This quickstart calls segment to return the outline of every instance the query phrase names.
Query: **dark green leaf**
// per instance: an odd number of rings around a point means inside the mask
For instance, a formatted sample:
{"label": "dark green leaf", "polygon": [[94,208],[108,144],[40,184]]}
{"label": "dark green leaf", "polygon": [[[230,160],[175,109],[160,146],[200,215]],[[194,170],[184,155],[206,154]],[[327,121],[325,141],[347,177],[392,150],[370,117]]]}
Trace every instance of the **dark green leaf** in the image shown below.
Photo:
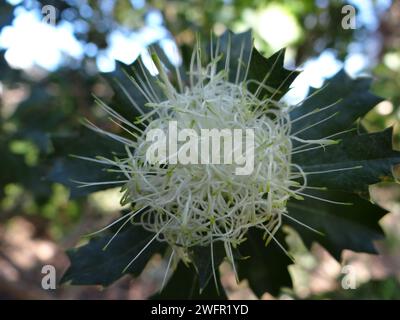
{"label": "dark green leaf", "polygon": [[[247,241],[242,244],[239,249],[242,254],[249,258],[238,261],[238,270],[240,279],[247,279],[251,288],[258,296],[262,296],[266,291],[276,296],[280,291],[281,287],[291,287],[292,284],[290,275],[288,271],[288,266],[293,262],[273,240],[266,247],[263,238],[264,233],[258,229],[253,228],[248,232]],[[285,245],[282,232],[278,232],[275,237],[282,245]]]}
{"label": "dark green leaf", "polygon": [[[163,299],[213,299],[218,300],[227,299],[223,288],[219,283],[219,291],[215,287],[214,281],[210,281],[203,291],[200,294],[199,280],[196,271],[193,267],[187,267],[183,262],[179,262],[177,268],[163,290],[151,298],[156,300]],[[219,274],[217,269],[217,277],[219,282]]]}
{"label": "dark green leaf", "polygon": [[308,177],[308,185],[313,186],[322,186],[343,191],[368,193],[368,186],[384,180],[392,180],[392,167],[396,164],[400,164],[400,152],[392,150],[392,127],[381,132],[366,134],[350,134],[344,137],[339,144],[329,146],[324,149],[322,148],[301,153],[294,155],[293,161],[299,164],[305,172],[311,172],[331,170],[361,166],[363,167],[350,170],[310,175]]}
{"label": "dark green leaf", "polygon": [[[272,92],[265,89],[260,89],[259,94],[260,98],[266,96],[271,99],[278,100],[287,92],[291,84],[298,75],[299,71],[292,71],[284,68],[284,63],[285,49],[280,50],[268,58],[265,57],[255,49],[252,50],[251,62],[248,75],[248,79],[255,80],[271,88]],[[249,90],[254,93],[260,88],[258,84],[251,83],[249,86]]]}
{"label": "dark green leaf", "polygon": [[[305,139],[319,139],[350,128],[355,121],[364,115],[383,99],[368,92],[372,82],[370,78],[362,78],[352,79],[342,70],[326,82],[321,89],[313,89],[310,93],[309,97],[299,106],[291,112],[291,118],[294,120],[306,114],[325,107],[332,106],[321,111],[316,112],[293,123],[292,128],[292,134],[299,132],[298,137]],[[312,125],[309,129],[302,131],[302,130]]]}
{"label": "dark green leaf", "polygon": [[127,266],[153,238],[154,234],[149,232],[138,226],[129,225],[117,235],[108,247],[104,250],[105,246],[110,240],[114,233],[108,233],[92,239],[85,245],[67,251],[71,264],[69,268],[62,278],[61,283],[69,282],[76,285],[98,285],[107,286],[114,282],[125,274],[139,275],[149,260],[156,252],[160,252],[166,245],[156,240],[152,241],[149,245],[130,266],[125,272],[124,270]]}
{"label": "dark green leaf", "polygon": [[118,174],[112,173],[105,171],[108,169],[104,165],[72,157],[71,155],[82,156],[92,158],[100,156],[112,159],[115,155],[119,155],[123,154],[123,146],[119,143],[108,138],[105,138],[90,130],[85,129],[81,132],[63,137],[58,137],[53,139],[54,147],[59,156],[58,158],[54,160],[53,165],[48,175],[49,180],[63,184],[70,188],[71,192],[71,198],[83,196],[89,193],[117,186],[116,184],[109,184],[80,188],[76,181],[87,182],[116,181],[124,179]]}
{"label": "dark green leaf", "polygon": [[[222,59],[218,64],[218,71],[225,69],[225,66],[229,66],[229,79],[231,82],[247,80],[244,78],[248,69],[247,79],[255,80],[270,88],[271,90],[260,89],[259,94],[260,97],[268,96],[278,101],[288,90],[291,84],[300,72],[288,70],[284,68],[284,62],[285,48],[279,51],[267,59],[253,47],[253,41],[251,31],[236,34],[226,30],[220,37],[213,41],[213,54],[214,56],[218,46],[218,54],[222,53]],[[258,85],[254,83],[250,83],[249,88],[253,93],[257,91]],[[225,63],[229,54],[229,65]],[[251,65],[248,67],[249,61]]]}
{"label": "dark green leaf", "polygon": [[[129,66],[117,61],[116,70],[112,72],[102,74],[112,87],[115,92],[112,103],[114,109],[128,120],[130,121],[134,121],[136,117],[141,115],[140,109],[144,112],[148,112],[150,110],[144,106],[148,101],[147,97],[142,93],[150,92],[152,99],[154,95],[153,90],[157,97],[161,99],[163,96],[161,89],[156,82],[156,78],[151,75],[144,65],[137,58],[134,63]],[[139,84],[141,89],[137,89]]]}
{"label": "dark green leaf", "polygon": [[229,52],[229,81],[235,82],[237,77],[239,83],[243,81],[246,73],[247,68],[251,55],[253,45],[253,41],[251,31],[235,34],[228,30],[216,39],[213,39],[213,58],[218,49],[218,53],[223,55],[221,60],[218,64],[218,71],[225,69],[226,61]]}
{"label": "dark green leaf", "polygon": [[387,213],[385,210],[358,196],[350,193],[328,191],[330,192],[308,192],[314,196],[335,201],[352,203],[354,205],[341,205],[329,203],[307,198],[303,201],[291,200],[288,204],[289,215],[301,222],[323,233],[323,236],[316,233],[287,218],[285,223],[289,224],[297,230],[306,244],[309,245],[314,241],[321,243],[337,260],[340,260],[341,252],[345,249],[349,249],[357,252],[376,253],[373,241],[383,238],[383,232],[378,223],[381,218]]}

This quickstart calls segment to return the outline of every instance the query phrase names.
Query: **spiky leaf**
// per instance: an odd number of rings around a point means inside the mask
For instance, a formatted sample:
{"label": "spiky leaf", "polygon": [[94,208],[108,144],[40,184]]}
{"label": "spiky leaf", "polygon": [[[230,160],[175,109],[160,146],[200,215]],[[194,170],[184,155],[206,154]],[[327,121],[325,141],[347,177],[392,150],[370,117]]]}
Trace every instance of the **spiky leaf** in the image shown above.
{"label": "spiky leaf", "polygon": [[[322,148],[302,152],[294,155],[293,161],[301,166],[305,172],[315,172],[332,171],[326,173],[308,175],[308,185],[313,186],[322,186],[332,189],[351,192],[358,192],[368,196],[368,186],[378,182],[393,179],[393,166],[400,163],[400,152],[392,149],[392,127],[381,132],[360,134],[347,134],[341,139],[340,143]],[[350,170],[337,171],[346,168]]]}
{"label": "spiky leaf", "polygon": [[310,245],[314,241],[321,243],[337,260],[340,260],[341,254],[344,249],[352,250],[357,252],[376,253],[374,241],[382,239],[384,234],[382,229],[379,224],[379,220],[388,212],[378,206],[354,194],[342,192],[317,192],[309,193],[314,196],[335,201],[342,201],[350,205],[341,205],[324,202],[315,199],[307,198],[302,201],[291,201],[288,206],[289,211],[288,215],[324,234],[320,235],[308,229],[289,219],[285,219],[285,222],[295,228],[299,233],[306,244]]}
{"label": "spiky leaf", "polygon": [[[196,272],[193,267],[188,267],[182,262],[180,262],[177,267],[165,288],[160,292],[151,297],[156,300],[171,299],[213,299],[217,300],[222,299],[226,299],[225,291],[219,281],[219,276],[218,279],[218,291],[212,281],[203,291],[199,286],[199,280]],[[216,275],[219,275],[218,270]]]}
{"label": "spiky leaf", "polygon": [[[141,251],[152,239],[154,234],[150,233],[142,228],[129,224],[129,226],[123,229],[112,241],[105,249],[105,247],[114,235],[112,232],[92,239],[85,245],[67,251],[71,264],[69,268],[63,276],[61,283],[67,282],[77,285],[98,285],[107,286],[126,274],[130,274],[136,276],[140,274],[150,258],[157,252],[160,252],[166,245],[157,241],[152,241],[145,250]],[[126,269],[127,265],[140,253],[139,257]]]}

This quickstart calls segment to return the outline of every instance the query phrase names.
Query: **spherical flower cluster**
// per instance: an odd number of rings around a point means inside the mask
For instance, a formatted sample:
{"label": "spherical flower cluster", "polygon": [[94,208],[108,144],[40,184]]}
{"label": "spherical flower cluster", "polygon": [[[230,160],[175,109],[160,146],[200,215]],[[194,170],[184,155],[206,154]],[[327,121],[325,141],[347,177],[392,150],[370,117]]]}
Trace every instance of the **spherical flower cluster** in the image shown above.
{"label": "spherical flower cluster", "polygon": [[[108,133],[91,124],[93,129],[117,140],[125,145],[127,153],[125,158],[112,160],[99,158],[97,162],[113,166],[125,176],[123,203],[131,203],[133,210],[119,220],[132,221],[155,234],[152,240],[167,242],[179,258],[190,260],[189,250],[195,246],[212,246],[218,241],[224,244],[227,258],[233,262],[233,249],[245,240],[248,229],[254,227],[264,230],[268,241],[274,239],[274,235],[281,225],[282,217],[288,216],[286,205],[290,198],[302,199],[303,191],[307,186],[307,175],[300,166],[292,163],[293,143],[296,142],[296,150],[304,150],[307,146],[322,147],[336,142],[330,139],[304,140],[292,132],[291,107],[273,99],[274,92],[269,96],[258,95],[261,89],[269,89],[264,82],[258,82],[245,76],[243,81],[230,81],[229,72],[239,72],[228,67],[218,71],[221,55],[216,52],[206,66],[201,63],[200,50],[195,48],[188,74],[189,84],[183,83],[178,75],[178,84],[174,86],[155,55],[154,60],[158,70],[159,87],[163,90],[163,97],[159,97],[147,78],[134,82],[137,87],[147,98],[146,110],[136,122],[129,121],[104,104],[103,108],[131,135],[132,139]],[[150,143],[146,136],[153,128],[167,131],[171,121],[175,121],[180,129],[190,128],[200,135],[202,129],[251,129],[254,134],[254,144],[251,151],[254,157],[254,168],[250,174],[238,175],[236,171],[237,165],[233,163],[212,163],[189,164],[162,162],[149,162],[146,156]],[[249,82],[258,84],[259,91],[249,91]]]}

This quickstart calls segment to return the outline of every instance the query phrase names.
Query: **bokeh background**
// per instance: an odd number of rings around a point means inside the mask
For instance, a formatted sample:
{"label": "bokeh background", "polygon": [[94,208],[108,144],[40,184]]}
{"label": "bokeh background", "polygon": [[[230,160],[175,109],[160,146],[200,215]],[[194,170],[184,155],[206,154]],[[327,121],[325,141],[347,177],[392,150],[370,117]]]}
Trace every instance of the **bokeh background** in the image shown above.
{"label": "bokeh background", "polygon": [[[306,0],[300,1],[278,0],[189,0],[183,1],[149,0],[39,0],[7,0],[0,3],[0,298],[35,299],[144,299],[156,290],[163,276],[163,260],[156,256],[139,279],[124,278],[106,289],[91,287],[58,287],[54,290],[43,290],[41,284],[43,264],[55,265],[59,279],[69,263],[63,250],[79,243],[82,235],[99,228],[119,214],[119,190],[97,192],[89,196],[84,193],[74,194],[58,181],[69,178],[56,176],[64,156],[86,148],[74,139],[81,126],[80,120],[85,117],[107,126],[104,117],[94,106],[93,93],[108,102],[115,102],[117,98],[102,74],[112,72],[118,62],[130,64],[141,55],[146,59],[146,47],[156,45],[174,63],[179,63],[178,46],[185,52],[194,44],[196,33],[207,40],[211,32],[221,34],[228,28],[236,32],[253,29],[256,46],[267,55],[287,46],[286,66],[303,70],[286,98],[290,102],[301,101],[310,86],[320,87],[325,80],[343,68],[352,76],[370,75],[375,79],[372,92],[387,98],[361,121],[370,131],[377,131],[389,126],[395,126],[394,145],[399,150],[400,86],[400,1],[394,0]],[[288,228],[286,240],[297,262],[290,270],[294,283],[294,289],[283,288],[280,295],[274,297],[266,293],[264,299],[333,298],[358,299],[400,299],[400,186],[386,183],[371,187],[372,199],[391,212],[380,221],[388,238],[376,244],[380,254],[376,256],[345,251],[342,266],[316,243],[311,250],[306,249],[295,232]],[[255,299],[245,281],[236,284],[229,266],[222,265],[223,284],[230,298]],[[356,29],[342,28],[343,6],[350,4],[356,9]],[[346,290],[340,285],[345,273],[344,265],[350,266],[357,279],[357,289]],[[56,19],[48,19],[54,9]]]}

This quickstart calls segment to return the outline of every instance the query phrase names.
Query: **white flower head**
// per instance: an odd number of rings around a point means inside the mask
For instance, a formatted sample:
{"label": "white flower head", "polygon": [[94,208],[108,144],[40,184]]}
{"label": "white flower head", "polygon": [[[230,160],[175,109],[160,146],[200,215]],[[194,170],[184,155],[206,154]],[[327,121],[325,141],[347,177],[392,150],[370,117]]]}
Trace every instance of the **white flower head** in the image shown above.
{"label": "white flower head", "polygon": [[[292,130],[292,122],[290,111],[294,108],[274,99],[276,90],[266,85],[268,73],[262,82],[247,77],[249,62],[243,61],[243,47],[237,65],[247,64],[247,68],[230,69],[230,45],[227,54],[218,53],[218,45],[207,64],[203,63],[200,45],[194,49],[189,70],[187,83],[181,80],[182,76],[177,69],[176,85],[173,84],[156,55],[152,56],[158,70],[158,88],[154,88],[148,78],[133,80],[136,87],[147,99],[146,109],[136,122],[129,121],[102,103],[103,108],[115,118],[121,127],[131,134],[132,139],[108,133],[92,125],[93,129],[119,141],[126,146],[126,157],[118,160],[103,159],[95,161],[114,166],[125,175],[123,203],[132,203],[133,210],[121,219],[138,224],[155,234],[151,241],[163,241],[168,243],[177,257],[190,261],[190,249],[195,246],[212,246],[217,242],[223,242],[228,260],[234,262],[232,250],[246,240],[246,234],[249,228],[261,228],[265,233],[267,242],[272,239],[281,225],[283,215],[302,224],[288,215],[286,206],[289,199],[293,198],[301,200],[307,185],[307,173],[298,165],[292,162],[292,154],[315,148],[319,148],[338,142],[329,138],[314,140],[302,140]],[[190,164],[174,163],[145,159],[150,143],[146,138],[151,130],[168,131],[170,122],[176,122],[179,129],[190,129],[200,135],[202,129],[251,129],[254,134],[254,144],[252,150],[254,157],[254,168],[250,174],[238,176],[236,164]],[[249,90],[249,84],[257,85],[258,90]],[[163,97],[156,95],[161,87]],[[270,94],[261,96],[261,90]],[[221,63],[226,66],[219,69]]]}

